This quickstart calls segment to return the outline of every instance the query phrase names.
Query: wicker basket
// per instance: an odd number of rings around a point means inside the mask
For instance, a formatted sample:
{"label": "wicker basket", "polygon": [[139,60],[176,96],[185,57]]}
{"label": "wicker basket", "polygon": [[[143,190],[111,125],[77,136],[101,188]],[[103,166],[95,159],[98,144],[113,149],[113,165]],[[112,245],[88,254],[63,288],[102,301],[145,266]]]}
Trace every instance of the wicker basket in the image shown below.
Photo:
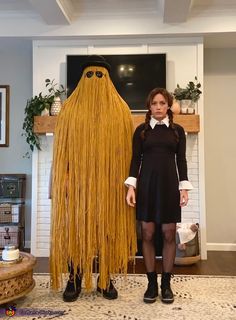
{"label": "wicker basket", "polygon": [[0,204],[0,223],[11,223],[12,221],[12,211],[11,204]]}
{"label": "wicker basket", "polygon": [[176,265],[190,265],[196,263],[200,260],[200,256],[199,239],[199,229],[196,233],[195,237],[190,241],[186,243],[185,244],[186,247],[185,250],[181,250],[177,247],[180,242],[178,233],[176,233],[176,255],[174,263]]}
{"label": "wicker basket", "polygon": [[18,226],[0,226],[0,248],[4,248],[5,246],[9,244],[13,245],[17,247],[19,246],[20,238],[20,232]]}
{"label": "wicker basket", "polygon": [[182,257],[175,257],[175,259],[174,264],[177,265],[183,265],[181,266],[187,265],[191,265],[196,263],[201,259],[200,255],[196,255],[198,256]]}

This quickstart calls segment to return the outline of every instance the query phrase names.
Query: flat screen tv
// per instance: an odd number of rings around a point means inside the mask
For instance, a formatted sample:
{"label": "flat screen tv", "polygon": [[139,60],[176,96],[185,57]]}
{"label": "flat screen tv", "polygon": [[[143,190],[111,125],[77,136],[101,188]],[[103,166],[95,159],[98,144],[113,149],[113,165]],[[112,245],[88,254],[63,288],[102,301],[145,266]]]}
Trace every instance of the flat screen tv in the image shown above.
{"label": "flat screen tv", "polygon": [[[110,76],[112,81],[120,95],[128,104],[132,112],[141,112],[146,111],[145,104],[148,93],[155,87],[162,87],[166,88],[166,54],[128,54],[124,55],[102,55],[111,66]],[[67,96],[69,96],[78,84],[82,74],[82,65],[88,59],[88,55],[67,55]]]}

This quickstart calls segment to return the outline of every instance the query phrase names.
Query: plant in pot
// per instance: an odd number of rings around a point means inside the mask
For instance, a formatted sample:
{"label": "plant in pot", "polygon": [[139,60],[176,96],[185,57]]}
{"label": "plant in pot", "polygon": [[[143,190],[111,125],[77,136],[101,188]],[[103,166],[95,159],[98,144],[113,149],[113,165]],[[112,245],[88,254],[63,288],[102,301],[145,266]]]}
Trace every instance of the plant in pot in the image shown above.
{"label": "plant in pot", "polygon": [[[40,150],[40,140],[38,134],[34,133],[33,129],[34,125],[34,116],[39,116],[46,113],[50,113],[51,107],[56,97],[61,97],[61,95],[65,93],[65,88],[61,85],[54,84],[54,80],[46,79],[45,81],[45,85],[48,91],[48,94],[43,94],[41,92],[28,100],[24,111],[25,115],[23,126],[24,133],[21,134],[26,137],[26,141],[29,145],[31,151],[33,151],[35,147]],[[24,156],[29,158],[30,154],[28,151]]]}
{"label": "plant in pot", "polygon": [[189,81],[186,87],[184,88],[180,87],[178,83],[174,91],[173,95],[176,100],[180,101],[181,109],[181,113],[194,113],[195,111],[195,104],[199,99],[202,92],[200,89],[201,85],[196,76],[195,77],[194,81]]}

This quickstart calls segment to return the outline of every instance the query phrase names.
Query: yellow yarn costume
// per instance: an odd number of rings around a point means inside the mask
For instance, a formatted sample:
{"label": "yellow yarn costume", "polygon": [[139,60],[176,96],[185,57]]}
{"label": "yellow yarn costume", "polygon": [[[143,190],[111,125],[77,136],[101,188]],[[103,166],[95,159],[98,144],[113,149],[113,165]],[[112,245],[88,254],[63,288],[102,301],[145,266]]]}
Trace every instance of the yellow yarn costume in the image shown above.
{"label": "yellow yarn costume", "polygon": [[[52,210],[50,263],[52,286],[55,290],[62,286],[62,274],[67,272],[68,262],[72,262],[76,274],[77,266],[83,275],[86,289],[92,289],[93,259],[98,256],[100,277],[99,285],[102,289],[106,288],[109,275],[115,273],[127,273],[128,261],[136,255],[136,226],[134,210],[127,205],[125,201],[126,190],[123,182],[128,175],[131,154],[133,127],[131,113],[127,105],[119,95],[112,82],[107,69],[100,66],[90,66],[85,68],[82,77],[73,93],[65,102],[58,118],[54,138],[52,185]],[[85,75],[89,71],[94,71],[93,77],[89,78]],[[100,79],[96,75],[97,70],[104,74]]]}

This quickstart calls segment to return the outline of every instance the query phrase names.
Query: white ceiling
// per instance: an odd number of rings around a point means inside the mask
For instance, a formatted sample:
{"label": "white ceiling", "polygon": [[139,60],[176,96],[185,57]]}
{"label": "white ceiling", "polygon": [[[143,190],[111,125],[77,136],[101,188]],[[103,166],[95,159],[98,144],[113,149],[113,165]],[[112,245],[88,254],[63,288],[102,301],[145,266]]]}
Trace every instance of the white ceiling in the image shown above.
{"label": "white ceiling", "polygon": [[[140,30],[143,35],[162,36],[203,36],[205,47],[236,47],[236,0],[0,0],[0,37],[32,37],[30,38],[65,37],[93,36],[102,35],[127,35],[131,36],[140,34]],[[91,22],[98,26],[97,30],[91,29]],[[86,32],[86,23],[87,25],[87,35]]]}

